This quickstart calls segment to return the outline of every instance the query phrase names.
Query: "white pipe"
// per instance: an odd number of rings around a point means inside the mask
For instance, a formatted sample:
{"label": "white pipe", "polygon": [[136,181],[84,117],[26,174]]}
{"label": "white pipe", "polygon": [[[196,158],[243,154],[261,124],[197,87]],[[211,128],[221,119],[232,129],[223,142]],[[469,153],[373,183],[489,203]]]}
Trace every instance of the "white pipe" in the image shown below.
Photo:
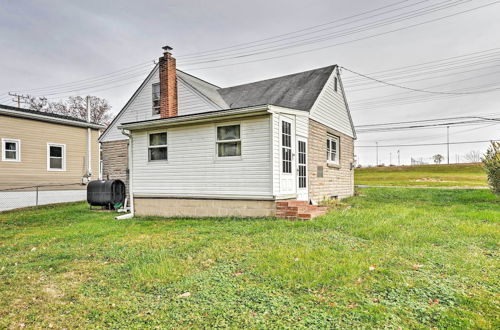
{"label": "white pipe", "polygon": [[122,220],[129,219],[134,217],[133,213],[128,213],[123,215],[117,216],[114,218],[117,220]]}
{"label": "white pipe", "polygon": [[130,213],[116,217],[114,218],[118,220],[127,219],[133,218],[135,214],[134,206],[133,187],[133,140],[132,135],[129,131],[128,134],[123,128],[121,131],[123,135],[125,135],[129,138],[128,151],[128,157],[129,179],[129,184],[130,206]]}
{"label": "white pipe", "polygon": [[[90,180],[90,178],[92,174],[92,158],[91,151],[92,153],[91,146],[91,129],[89,126],[87,129],[87,176],[87,180]],[[90,125],[91,119],[91,115],[89,105],[89,97],[88,95],[86,99],[87,117],[87,121]]]}

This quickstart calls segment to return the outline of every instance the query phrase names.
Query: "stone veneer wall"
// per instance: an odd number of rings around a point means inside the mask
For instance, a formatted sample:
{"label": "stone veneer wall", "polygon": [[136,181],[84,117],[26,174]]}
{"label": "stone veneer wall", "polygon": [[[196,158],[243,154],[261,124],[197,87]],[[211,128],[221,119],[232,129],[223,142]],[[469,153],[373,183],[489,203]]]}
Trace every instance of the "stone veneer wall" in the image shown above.
{"label": "stone veneer wall", "polygon": [[175,217],[229,217],[233,216],[238,217],[274,217],[276,214],[276,206],[275,201],[245,200],[228,200],[206,199],[159,198],[151,197],[134,197],[135,214],[138,216],[152,216]]}
{"label": "stone veneer wall", "polygon": [[123,181],[126,185],[127,195],[129,194],[128,165],[128,140],[122,140],[118,141],[114,141],[106,142],[101,143],[102,156],[103,166],[103,179],[119,179]]}
{"label": "stone veneer wall", "polygon": [[[350,168],[354,160],[354,139],[313,120],[309,119],[308,157],[309,198],[319,203],[321,200],[335,196],[340,199],[354,195],[354,170]],[[340,137],[340,166],[329,165],[326,161],[326,146],[327,132]],[[323,177],[318,177],[318,167],[323,167]]]}

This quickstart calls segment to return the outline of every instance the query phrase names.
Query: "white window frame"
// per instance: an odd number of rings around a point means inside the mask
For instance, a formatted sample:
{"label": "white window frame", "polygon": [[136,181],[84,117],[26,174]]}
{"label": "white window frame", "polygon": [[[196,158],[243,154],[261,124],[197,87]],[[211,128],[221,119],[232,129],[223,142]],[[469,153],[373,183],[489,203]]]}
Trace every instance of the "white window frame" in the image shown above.
{"label": "white window frame", "polygon": [[[159,88],[160,89],[160,83],[155,83],[151,85],[152,91],[152,113],[154,116],[159,115],[160,115],[161,107],[160,103],[161,101],[160,90],[158,92],[158,100],[159,104],[158,107],[155,107],[154,104],[154,94],[155,96],[154,90],[154,86],[156,86],[156,84]],[[156,113],[156,108],[159,111],[157,112]]]}
{"label": "white window frame", "polygon": [[328,146],[326,151],[327,155],[327,163],[330,164],[339,165],[340,163],[340,137],[330,133],[328,133],[327,136],[327,141],[330,141],[330,146],[332,145],[332,141],[336,141],[336,145],[335,156],[336,154],[335,160],[331,160],[332,151],[331,146],[328,150]]}
{"label": "white window frame", "polygon": [[[52,171],[61,172],[66,171],[66,144],[54,143],[47,143],[47,169],[48,171]],[[62,167],[61,169],[57,168],[51,168],[50,165],[50,149],[51,145],[53,147],[61,147],[62,149]]]}
{"label": "white window frame", "polygon": [[[149,163],[164,162],[168,162],[169,158],[169,148],[168,144],[169,140],[169,135],[167,131],[163,130],[161,131],[154,131],[148,132],[147,137],[147,147],[148,145],[147,152],[147,159]],[[155,148],[167,148],[167,159],[153,160],[150,159],[150,149],[154,149]],[[165,133],[167,138],[167,144],[163,145],[159,145],[151,146],[150,143],[150,135],[158,134],[162,134],[160,133]]]}
{"label": "white window frame", "polygon": [[[217,124],[215,126],[215,156],[217,160],[241,160],[242,158],[243,151],[242,132],[242,127],[241,122],[233,122],[229,123],[225,123]],[[240,135],[239,139],[225,140],[218,140],[218,128],[221,127],[225,127],[227,126],[239,126],[239,131]],[[219,156],[218,149],[219,144],[224,143],[231,143],[234,142],[240,142],[240,155],[234,156]]]}
{"label": "white window frame", "polygon": [[[2,161],[13,162],[21,162],[21,141],[18,139],[2,138]],[[16,157],[17,158],[13,159],[6,158],[6,151],[5,144],[8,142],[17,144],[16,145]]]}

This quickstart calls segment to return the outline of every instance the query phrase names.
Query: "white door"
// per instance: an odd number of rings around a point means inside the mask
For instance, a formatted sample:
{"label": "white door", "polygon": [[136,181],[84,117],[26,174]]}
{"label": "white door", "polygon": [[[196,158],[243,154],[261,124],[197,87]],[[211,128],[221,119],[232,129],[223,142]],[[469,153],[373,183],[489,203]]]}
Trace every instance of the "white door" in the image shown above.
{"label": "white door", "polygon": [[297,137],[297,196],[298,200],[308,201],[308,184],[307,163],[307,140],[301,137]]}
{"label": "white door", "polygon": [[295,141],[294,137],[295,133],[294,121],[287,118],[281,118],[280,123],[280,158],[281,162],[280,167],[281,167],[280,176],[280,194],[296,194],[296,179],[295,152]]}

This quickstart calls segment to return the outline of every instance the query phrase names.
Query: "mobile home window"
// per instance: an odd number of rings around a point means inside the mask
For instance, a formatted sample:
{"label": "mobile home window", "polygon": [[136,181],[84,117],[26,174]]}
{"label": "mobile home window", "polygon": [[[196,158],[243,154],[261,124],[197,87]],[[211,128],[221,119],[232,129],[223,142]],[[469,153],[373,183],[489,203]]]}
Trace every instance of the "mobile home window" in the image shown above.
{"label": "mobile home window", "polygon": [[160,84],[158,83],[152,85],[152,97],[153,111],[153,115],[161,114],[160,113]]}
{"label": "mobile home window", "polygon": [[229,125],[225,126],[217,126],[217,142],[216,140],[217,147],[217,153],[218,157],[228,157],[241,156],[241,144],[240,129],[240,125]]}
{"label": "mobile home window", "polygon": [[61,144],[57,144],[49,143],[47,147],[47,155],[48,171],[65,171],[65,167],[66,159],[65,161],[66,154],[65,149],[65,145]]}
{"label": "mobile home window", "polygon": [[335,164],[339,164],[339,139],[338,137],[331,134],[328,134],[327,139],[327,162]]}
{"label": "mobile home window", "polygon": [[291,138],[291,123],[282,120],[282,173],[292,173],[292,159]]}
{"label": "mobile home window", "polygon": [[10,139],[2,139],[2,160],[5,161],[20,161],[20,140]]}
{"label": "mobile home window", "polygon": [[149,145],[148,147],[149,161],[168,160],[167,132],[162,132],[160,133],[153,133],[149,134]]}

